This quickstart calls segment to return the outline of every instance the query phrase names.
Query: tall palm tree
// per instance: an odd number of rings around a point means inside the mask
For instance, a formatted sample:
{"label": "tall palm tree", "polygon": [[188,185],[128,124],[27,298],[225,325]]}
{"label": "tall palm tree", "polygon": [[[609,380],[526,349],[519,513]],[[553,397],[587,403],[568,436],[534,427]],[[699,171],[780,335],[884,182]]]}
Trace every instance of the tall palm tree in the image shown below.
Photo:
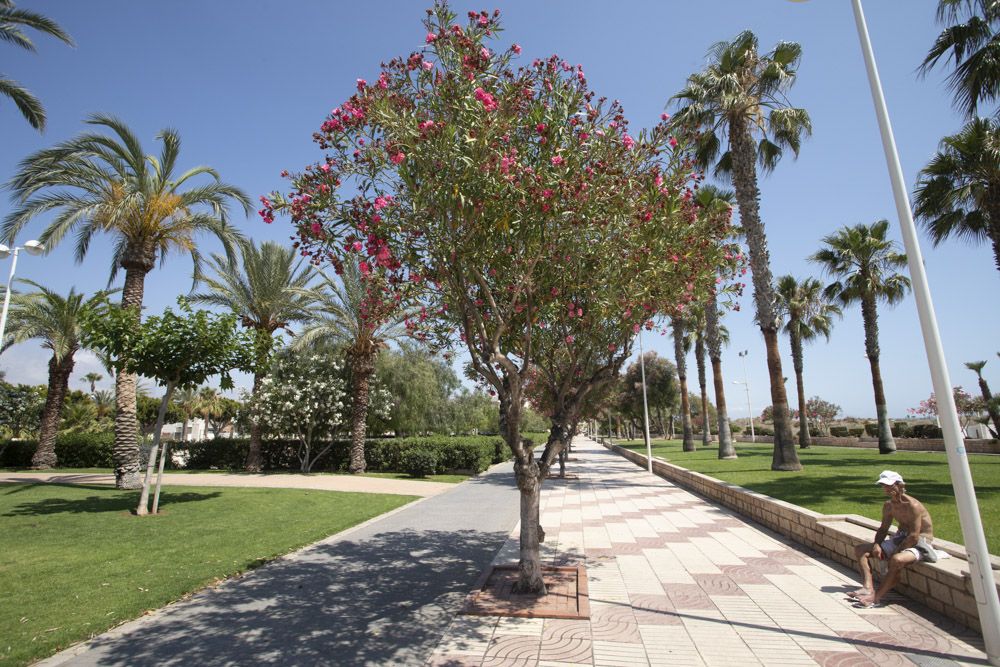
{"label": "tall palm tree", "polygon": [[939,35],[921,65],[920,72],[925,75],[944,58],[945,62],[952,60],[954,68],[948,79],[948,84],[955,96],[954,103],[967,117],[976,116],[981,102],[994,102],[1000,94],[1000,70],[997,66],[997,55],[1000,50],[1000,34],[996,31],[1000,24],[1000,5],[994,0],[939,0],[937,14],[938,23],[949,24]]}
{"label": "tall palm tree", "polygon": [[[191,301],[225,308],[240,316],[243,325],[256,331],[261,343],[258,347],[258,358],[255,364],[251,397],[256,398],[262,380],[266,377],[272,338],[277,330],[287,330],[294,323],[303,322],[311,318],[310,307],[319,296],[308,287],[315,275],[311,267],[292,249],[271,241],[262,242],[258,247],[251,239],[240,244],[241,261],[237,262],[220,255],[212,255],[210,263],[214,275],[202,278],[207,291],[192,296]],[[262,464],[261,448],[262,430],[260,425],[254,422],[250,426],[250,440],[248,456],[243,468],[251,472],[260,472]]]}
{"label": "tall palm tree", "polygon": [[966,367],[976,373],[982,397],[988,414],[993,424],[998,437],[1000,437],[1000,411],[987,382],[982,375],[982,371],[987,362],[983,361],[969,362],[964,363]]}
{"label": "tall palm tree", "polygon": [[701,406],[700,411],[702,419],[702,444],[707,447],[710,443],[710,427],[708,415],[708,403],[706,365],[705,325],[706,316],[700,307],[696,306],[691,309],[687,322],[685,341],[685,350],[690,351],[693,347],[695,354],[695,359],[699,385]]}
{"label": "tall palm tree", "polygon": [[906,266],[906,255],[896,251],[896,244],[885,237],[890,223],[886,220],[881,220],[869,225],[859,224],[852,227],[846,226],[821,240],[826,246],[811,256],[810,260],[820,264],[837,280],[826,287],[824,292],[828,299],[846,306],[858,302],[861,306],[865,332],[866,355],[870,364],[878,422],[879,451],[883,454],[891,453],[896,450],[889,422],[879,362],[877,303],[881,301],[888,305],[894,305],[903,299],[910,285],[909,279],[896,271]]}
{"label": "tall palm tree", "polygon": [[811,445],[803,377],[803,342],[811,341],[821,335],[829,340],[833,317],[843,315],[840,307],[830,301],[824,293],[824,288],[820,281],[814,278],[805,278],[800,282],[790,275],[779,277],[777,285],[778,309],[778,318],[785,323],[784,330],[789,336],[795,373],[798,399],[799,427],[799,448],[807,448]]}
{"label": "tall palm tree", "polygon": [[687,373],[685,339],[686,322],[681,316],[675,316],[671,318],[672,334],[674,342],[675,361],[677,372],[681,402],[682,432],[682,451],[695,451],[690,406],[690,401],[687,382]]}
{"label": "tall palm tree", "polygon": [[[201,258],[197,241],[198,235],[206,232],[220,239],[228,251],[239,235],[228,221],[228,206],[237,202],[248,215],[251,210],[249,198],[239,189],[221,181],[215,169],[201,165],[175,176],[181,141],[178,132],[168,129],[159,132],[162,148],[158,156],[145,153],[136,135],[119,119],[106,115],[93,115],[87,122],[111,133],[86,133],[25,158],[10,185],[17,200],[17,208],[3,220],[2,235],[10,245],[24,226],[36,217],[55,211],[55,216],[39,238],[50,249],[71,232],[75,232],[77,262],[84,260],[94,236],[102,232],[111,236],[114,244],[111,281],[121,268],[125,273],[121,304],[125,308],[141,308],[146,275],[172,251],[188,252],[193,260],[195,281],[199,278]],[[120,372],[115,376],[116,398],[114,461],[117,488],[140,488],[138,432],[136,422],[136,375]],[[211,178],[210,182],[191,186],[190,180],[204,174]]]}
{"label": "tall palm tree", "polygon": [[959,133],[942,139],[937,153],[921,171],[914,192],[914,214],[927,230],[935,246],[951,236],[977,243],[990,242],[996,267],[1000,272],[1000,123],[993,119],[977,118],[968,123]]}
{"label": "tall palm tree", "polygon": [[[55,22],[42,14],[17,8],[12,0],[0,0],[0,41],[4,41],[31,52],[36,52],[35,44],[21,28],[30,28],[58,39],[71,46],[75,46],[72,38]],[[0,73],[0,94],[10,99],[18,108],[26,121],[34,128],[40,131],[44,130],[46,119],[45,111],[40,101],[31,93],[17,82]]]}
{"label": "tall palm tree", "polygon": [[82,381],[89,384],[90,388],[90,393],[93,395],[96,391],[96,383],[103,379],[103,377],[101,374],[94,372],[90,372],[81,377]]}
{"label": "tall palm tree", "polygon": [[[710,62],[704,70],[689,77],[685,88],[671,98],[679,101],[679,109],[670,122],[677,132],[693,135],[697,162],[705,168],[714,166],[716,175],[731,175],[740,212],[741,224],[746,237],[753,280],[756,318],[765,339],[775,430],[772,470],[801,470],[793,441],[775,320],[775,299],[765,231],[759,212],[758,165],[766,173],[773,170],[786,147],[797,157],[803,135],[811,134],[811,121],[806,110],[788,106],[786,93],[795,80],[802,49],[797,43],[779,42],[768,54],[759,53],[757,36],[746,30],[729,42],[719,42],[709,52]],[[723,138],[729,143],[723,152]]]}
{"label": "tall palm tree", "polygon": [[370,382],[379,352],[391,340],[401,340],[407,333],[402,323],[414,314],[410,311],[396,312],[384,317],[378,316],[372,305],[382,291],[376,282],[364,281],[357,267],[352,264],[345,264],[339,282],[320,270],[322,279],[317,288],[321,296],[314,319],[306,324],[295,344],[302,346],[322,341],[344,346],[351,380],[351,448],[349,469],[350,473],[362,473],[365,469],[365,440]]}
{"label": "tall palm tree", "polygon": [[70,377],[75,363],[74,356],[81,346],[80,321],[87,312],[100,308],[108,296],[108,292],[100,292],[88,299],[73,289],[64,297],[32,281],[22,279],[21,282],[31,286],[35,291],[12,295],[8,326],[4,347],[34,339],[42,340],[42,347],[50,350],[48,389],[40,423],[37,448],[32,460],[32,468],[50,468],[56,465],[55,441]]}

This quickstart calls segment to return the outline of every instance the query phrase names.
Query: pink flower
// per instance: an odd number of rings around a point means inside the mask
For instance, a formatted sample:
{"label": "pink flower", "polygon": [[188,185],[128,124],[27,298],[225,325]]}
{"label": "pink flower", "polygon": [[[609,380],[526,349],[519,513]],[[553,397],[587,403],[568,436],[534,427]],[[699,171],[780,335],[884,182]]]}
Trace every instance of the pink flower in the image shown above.
{"label": "pink flower", "polygon": [[536,126],[536,131],[540,134],[545,132],[546,128],[547,127],[545,123],[538,123]]}
{"label": "pink flower", "polygon": [[392,163],[398,165],[403,162],[406,156],[403,152],[397,152],[389,156]]}
{"label": "pink flower", "polygon": [[655,186],[660,187],[661,186],[663,182],[663,178],[661,174],[657,174],[657,175],[654,180]]}
{"label": "pink flower", "polygon": [[322,231],[322,227],[320,223],[316,222],[314,222],[311,226],[311,230],[314,235],[319,235]]}
{"label": "pink flower", "polygon": [[518,44],[514,43],[511,47],[514,53],[519,55],[522,51],[522,47]]}
{"label": "pink flower", "polygon": [[481,50],[480,54],[483,59],[488,60],[491,56],[490,52],[486,47],[482,47]]}
{"label": "pink flower", "polygon": [[485,110],[488,111],[494,111],[498,106],[493,95],[487,92],[482,87],[477,87],[474,92],[476,99],[482,103]]}
{"label": "pink flower", "polygon": [[380,210],[391,204],[393,200],[393,196],[382,196],[376,197],[373,207],[376,211]]}
{"label": "pink flower", "polygon": [[352,244],[351,249],[356,252],[360,252],[362,250],[363,246],[362,242],[360,241],[356,241]]}
{"label": "pink flower", "polygon": [[585,132],[580,132],[579,136],[580,136],[581,141],[585,141],[590,137],[589,133]]}
{"label": "pink flower", "polygon": [[357,80],[357,89],[360,91],[364,89],[367,85],[367,84],[366,80],[360,78],[358,79]]}
{"label": "pink flower", "polygon": [[565,341],[568,345],[573,343],[575,339],[573,335],[570,335],[566,336]]}
{"label": "pink flower", "polygon": [[370,268],[367,262],[361,261],[363,262],[359,262],[358,268],[362,275],[363,276],[368,276],[370,273]]}
{"label": "pink flower", "polygon": [[617,350],[617,346],[613,344],[609,344],[608,347],[608,351],[613,353]]}
{"label": "pink flower", "polygon": [[546,199],[552,197],[553,193],[554,192],[550,189],[544,189],[541,195],[543,199]]}
{"label": "pink flower", "polygon": [[669,139],[669,144],[671,147],[675,147],[678,145],[678,141],[675,137],[671,136]]}
{"label": "pink flower", "polygon": [[434,68],[434,63],[430,61],[424,61],[422,64],[423,69],[429,71]]}
{"label": "pink flower", "polygon": [[661,118],[662,121],[667,121],[670,117],[670,115],[666,113],[662,113],[660,118]]}
{"label": "pink flower", "polygon": [[623,138],[623,143],[626,148],[630,150],[634,147],[635,143],[634,139],[630,135],[626,134]]}
{"label": "pink flower", "polygon": [[630,317],[632,313],[632,309],[630,308],[628,308],[624,313],[624,317],[626,318]]}
{"label": "pink flower", "polygon": [[557,166],[563,163],[563,158],[560,156],[555,156],[551,158],[551,163],[553,166]]}
{"label": "pink flower", "polygon": [[428,32],[425,40],[427,44],[430,44],[434,42],[438,39],[438,36],[434,33],[432,33]]}
{"label": "pink flower", "polygon": [[487,26],[489,21],[487,16],[483,15],[479,15],[478,22],[479,26],[483,27]]}

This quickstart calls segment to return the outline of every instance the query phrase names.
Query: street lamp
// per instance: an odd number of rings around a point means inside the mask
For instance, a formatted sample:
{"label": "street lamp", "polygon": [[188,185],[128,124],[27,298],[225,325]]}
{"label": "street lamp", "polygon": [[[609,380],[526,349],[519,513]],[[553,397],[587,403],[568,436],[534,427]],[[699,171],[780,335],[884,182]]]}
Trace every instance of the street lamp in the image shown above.
{"label": "street lamp", "polygon": [[646,381],[644,367],[644,360],[641,327],[638,333],[640,360],[644,413],[644,435],[647,452],[647,469],[649,473],[653,473],[652,460],[651,443],[649,431],[649,422],[647,398]]}
{"label": "street lamp", "polygon": [[2,313],[0,313],[0,345],[2,345],[8,312],[13,279],[14,277],[19,251],[23,249],[30,255],[35,256],[42,254],[45,250],[44,245],[36,240],[29,240],[23,246],[12,248],[0,243],[0,259],[5,259],[9,256],[13,255],[11,267],[5,292]]}
{"label": "street lamp", "polygon": [[747,371],[746,363],[745,359],[748,354],[748,350],[738,352],[738,356],[741,358],[744,372],[744,380],[742,381],[734,380],[733,383],[739,385],[743,385],[745,389],[750,422],[751,442],[756,443],[753,419],[753,414],[750,396],[750,383]]}
{"label": "street lamp", "polygon": [[852,0],[853,13],[864,59],[897,211],[933,387],[938,398],[938,413],[945,442],[948,463],[967,554],[972,586],[975,597],[987,655],[991,664],[1000,666],[1000,599],[996,594],[996,586],[965,447],[930,292],[898,154],[860,0]]}

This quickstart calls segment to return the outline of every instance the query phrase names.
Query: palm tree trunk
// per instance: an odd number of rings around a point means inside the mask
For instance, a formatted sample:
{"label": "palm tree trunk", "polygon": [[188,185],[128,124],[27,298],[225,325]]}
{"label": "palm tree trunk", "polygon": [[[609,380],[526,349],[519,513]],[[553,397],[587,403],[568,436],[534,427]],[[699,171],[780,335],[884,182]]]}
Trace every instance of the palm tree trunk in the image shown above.
{"label": "palm tree trunk", "polygon": [[684,326],[682,320],[676,319],[672,322],[672,332],[674,340],[675,361],[677,370],[681,400],[683,439],[682,451],[695,451],[695,446],[693,442],[693,437],[686,371],[686,359],[683,348]]}
{"label": "palm tree trunk", "polygon": [[801,337],[794,333],[790,333],[790,338],[794,371],[795,371],[798,403],[799,423],[799,445],[801,449],[810,448],[811,442],[806,411],[806,399],[804,391],[803,372],[803,349]]}
{"label": "palm tree trunk", "polygon": [[978,380],[979,385],[986,407],[987,412],[993,424],[998,437],[1000,437],[1000,411],[998,411],[996,406],[993,402],[993,397],[987,382],[980,374]]}
{"label": "palm tree trunk", "polygon": [[729,422],[721,364],[721,342],[719,334],[719,319],[717,297],[713,289],[705,303],[706,323],[706,340],[713,373],[713,381],[715,393],[717,413],[717,424],[719,440],[719,451],[718,455],[720,459],[733,459],[737,457],[734,446]]}
{"label": "palm tree trunk", "polygon": [[[263,426],[256,420],[251,420],[250,425],[250,435],[247,456],[244,465],[245,472],[258,473],[262,471],[262,444]],[[255,402],[259,392],[260,384],[266,372],[258,367],[258,371],[254,375],[250,401]]]}
{"label": "palm tree trunk", "polygon": [[47,395],[40,423],[37,449],[32,458],[31,467],[38,469],[54,468],[57,464],[57,456],[55,450],[55,443],[68,384],[74,365],[72,350],[61,362],[54,353],[49,362],[49,377]]}
{"label": "palm tree trunk", "polygon": [[707,447],[710,443],[710,424],[708,412],[707,385],[706,376],[705,353],[705,345],[700,331],[696,338],[695,349],[698,378],[701,395],[702,429],[702,444]]}
{"label": "palm tree trunk", "polygon": [[366,467],[365,452],[366,423],[369,405],[369,388],[370,379],[374,371],[377,354],[377,347],[370,350],[351,351],[350,356],[353,395],[352,400],[351,433],[351,442],[349,471],[353,474],[363,473]]}
{"label": "palm tree trunk", "polygon": [[877,310],[874,298],[865,296],[862,300],[862,311],[865,333],[866,352],[870,364],[876,407],[878,427],[879,448],[880,454],[890,454],[896,451],[895,443],[891,432],[879,363],[880,352],[878,338]]}
{"label": "palm tree trunk", "polygon": [[774,449],[772,459],[772,469],[786,471],[801,470],[792,435],[777,334],[774,304],[775,297],[766,236],[759,212],[759,190],[757,184],[755,165],[756,151],[746,121],[732,120],[729,130],[730,148],[733,166],[733,181],[742,225],[748,245],[757,320],[765,340],[774,423]]}
{"label": "palm tree trunk", "polygon": [[[139,438],[136,410],[136,384],[137,378],[136,374],[120,371],[115,374],[116,402],[113,455],[117,489],[138,489],[142,484],[140,477],[140,461]],[[121,303],[121,307],[141,309],[143,298],[145,276],[153,265],[152,261],[127,259],[123,264],[125,271],[125,279]]]}

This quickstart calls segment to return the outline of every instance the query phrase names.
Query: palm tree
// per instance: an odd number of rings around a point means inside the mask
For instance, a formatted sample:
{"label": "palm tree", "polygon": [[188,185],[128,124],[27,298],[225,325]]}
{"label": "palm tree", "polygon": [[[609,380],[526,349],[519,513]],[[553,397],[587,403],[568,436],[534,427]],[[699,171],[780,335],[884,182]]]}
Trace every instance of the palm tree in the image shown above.
{"label": "palm tree", "polygon": [[694,347],[700,394],[700,412],[702,419],[702,444],[707,447],[710,443],[710,427],[708,415],[708,403],[706,369],[705,359],[706,355],[705,336],[705,315],[700,307],[693,307],[687,320],[687,329],[685,339],[685,352],[690,351]]}
{"label": "palm tree", "polygon": [[8,328],[4,347],[34,339],[41,339],[43,348],[50,350],[48,389],[40,423],[37,449],[32,458],[32,468],[50,468],[56,465],[55,441],[59,426],[61,413],[75,361],[74,356],[81,346],[80,321],[87,312],[101,308],[109,292],[100,292],[88,299],[73,289],[64,297],[30,280],[22,279],[21,282],[31,286],[35,291],[22,294],[12,294]]}
{"label": "palm tree", "polygon": [[[199,166],[174,176],[180,148],[179,133],[166,128],[157,136],[163,144],[159,156],[146,154],[134,133],[119,119],[105,115],[94,115],[86,122],[111,131],[111,135],[89,132],[24,158],[10,186],[19,205],[3,222],[2,235],[10,245],[24,226],[36,216],[57,212],[40,237],[48,249],[59,243],[69,232],[76,232],[76,261],[84,260],[94,235],[102,231],[112,236],[114,244],[111,281],[122,268],[125,273],[121,304],[124,308],[142,308],[145,276],[172,251],[188,252],[193,259],[195,281],[200,275],[201,258],[196,238],[205,231],[220,239],[228,251],[239,235],[228,222],[228,204],[239,203],[248,215],[251,209],[249,198],[239,189],[222,181],[211,167]],[[140,488],[138,435],[136,421],[136,375],[120,372],[115,376],[116,400],[114,459],[117,488]],[[200,175],[211,176],[209,183],[193,186],[188,182]]]}
{"label": "palm tree", "polygon": [[175,406],[182,419],[181,442],[187,441],[189,422],[196,417],[199,406],[200,398],[198,391],[192,387],[175,391],[171,401]]}
{"label": "palm tree", "polygon": [[798,399],[799,427],[799,448],[807,448],[811,445],[803,379],[803,343],[814,339],[821,335],[829,340],[833,316],[842,316],[842,310],[830,301],[823,292],[824,288],[820,281],[814,278],[807,278],[799,282],[792,275],[784,275],[777,280],[778,318],[785,322],[785,331],[789,336],[795,373]]}
{"label": "palm tree", "polygon": [[935,246],[951,236],[977,243],[989,242],[992,246],[996,268],[1000,272],[1000,123],[993,119],[977,118],[970,122],[957,134],[942,139],[937,153],[920,173],[914,193],[914,214],[930,235]]}
{"label": "palm tree", "polygon": [[306,325],[296,342],[299,347],[321,341],[344,346],[350,375],[352,400],[351,415],[351,448],[349,469],[351,473],[362,473],[365,469],[365,446],[366,422],[368,410],[370,381],[378,354],[388,341],[402,339],[406,333],[403,322],[415,314],[409,311],[393,312],[395,308],[388,308],[388,315],[381,315],[377,305],[382,290],[375,280],[364,281],[357,267],[352,264],[344,264],[340,282],[320,270],[322,279],[317,288],[322,297],[316,309],[317,316]]}
{"label": "palm tree", "polygon": [[[240,316],[243,325],[256,331],[260,342],[250,398],[256,398],[260,388],[260,382],[266,377],[271,342],[275,332],[311,318],[310,308],[319,295],[307,287],[315,275],[310,266],[292,249],[270,241],[263,242],[258,246],[251,240],[240,244],[241,262],[236,262],[218,255],[213,255],[210,262],[215,275],[202,279],[209,291],[190,297],[193,302],[219,306]],[[252,422],[250,426],[250,441],[248,455],[244,467],[249,472],[260,472],[262,464],[261,446],[262,430],[259,424]]]}
{"label": "palm tree", "polygon": [[[811,121],[806,110],[788,106],[785,94],[794,82],[802,48],[793,42],[780,42],[767,54],[759,54],[757,36],[746,30],[729,42],[719,42],[709,52],[710,62],[704,70],[689,77],[685,88],[671,98],[680,101],[680,108],[670,122],[677,131],[694,137],[697,162],[705,169],[714,165],[716,175],[731,175],[740,212],[741,224],[746,237],[753,280],[756,318],[765,339],[775,430],[772,470],[801,470],[793,441],[775,320],[775,297],[764,225],[759,212],[758,164],[765,173],[773,170],[786,147],[797,157],[802,136],[811,134]],[[722,139],[727,138],[728,148],[722,151]]]}
{"label": "palm tree", "polygon": [[878,300],[892,306],[903,299],[910,285],[909,279],[896,271],[906,266],[906,255],[896,251],[896,244],[885,237],[890,223],[886,220],[880,220],[869,226],[859,224],[852,227],[846,226],[821,240],[827,246],[811,256],[810,260],[821,264],[829,274],[837,279],[824,290],[826,297],[845,306],[857,302],[861,304],[865,333],[866,352],[871,370],[878,422],[880,454],[888,454],[896,450],[890,427],[880,369],[877,312]]}
{"label": "palm tree", "polygon": [[690,401],[687,382],[687,374],[685,340],[685,334],[686,324],[684,319],[678,315],[671,318],[672,334],[674,341],[675,360],[679,385],[679,391],[681,399],[682,433],[683,451],[695,451],[690,406]]}
{"label": "palm tree", "polygon": [[[0,0],[0,41],[4,41],[31,52],[35,52],[35,45],[28,35],[23,32],[21,27],[30,28],[58,39],[71,46],[75,46],[72,38],[56,23],[47,17],[38,13],[17,8],[12,0]],[[34,128],[40,131],[44,130],[46,119],[45,111],[40,101],[31,93],[17,82],[0,73],[0,94],[9,98],[18,108],[27,122]]]}
{"label": "palm tree", "polygon": [[995,30],[1000,24],[1000,5],[994,0],[938,0],[937,22],[948,24],[938,37],[920,67],[921,74],[926,75],[942,58],[953,61],[954,69],[948,77],[948,84],[955,96],[955,105],[968,117],[976,116],[981,101],[994,102],[1000,93],[1000,71],[997,67],[997,54],[1000,49],[1000,37]]}
{"label": "palm tree", "polygon": [[115,398],[112,392],[105,390],[97,390],[92,393],[92,396],[96,410],[96,415],[98,419],[103,419],[113,413]]}
{"label": "palm tree", "polygon": [[90,392],[93,396],[96,392],[96,383],[103,379],[103,377],[101,374],[94,372],[89,372],[81,378],[84,383],[89,383],[90,388]]}
{"label": "palm tree", "polygon": [[195,410],[196,414],[202,418],[205,424],[206,428],[208,428],[213,419],[221,415],[224,405],[224,398],[216,389],[208,387],[199,388]]}
{"label": "palm tree", "polygon": [[964,366],[976,373],[982,397],[988,414],[994,426],[997,436],[1000,437],[1000,411],[987,382],[982,375],[982,370],[987,362],[985,361],[978,361],[974,362],[966,362]]}

